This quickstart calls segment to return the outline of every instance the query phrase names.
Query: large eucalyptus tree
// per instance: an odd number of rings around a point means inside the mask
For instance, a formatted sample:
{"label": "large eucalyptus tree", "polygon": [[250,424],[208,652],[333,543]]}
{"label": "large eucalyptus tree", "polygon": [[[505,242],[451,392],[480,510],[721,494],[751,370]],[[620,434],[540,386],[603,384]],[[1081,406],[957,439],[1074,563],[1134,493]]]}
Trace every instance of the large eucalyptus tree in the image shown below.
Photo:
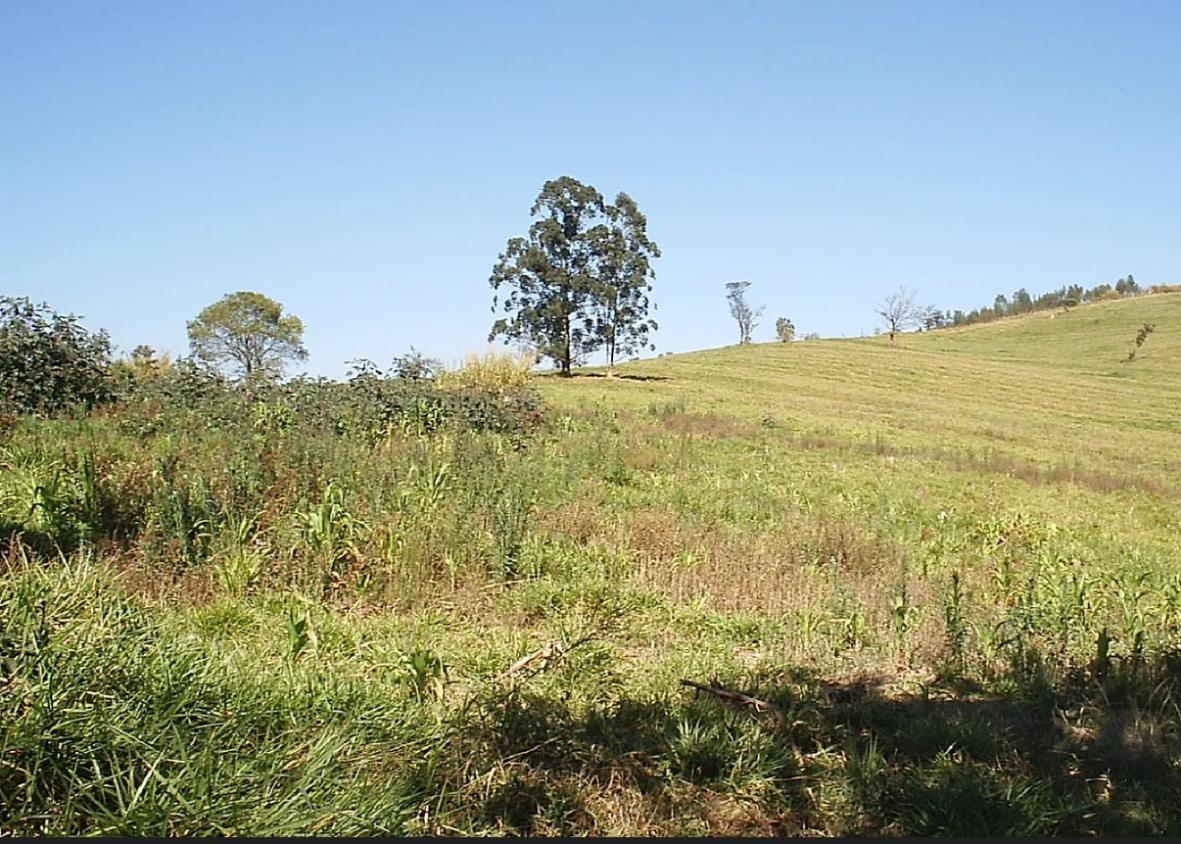
{"label": "large eucalyptus tree", "polygon": [[489,281],[495,293],[491,310],[503,314],[493,325],[489,337],[529,342],[542,356],[554,360],[563,376],[595,349],[606,346],[609,368],[613,368],[616,355],[644,345],[657,324],[648,318],[652,273],[650,258],[659,256],[659,251],[646,235],[646,220],[630,196],[620,193],[614,205],[607,204],[598,190],[569,176],[546,181],[530,212],[535,219],[525,237],[512,237],[494,267]]}
{"label": "large eucalyptus tree", "polygon": [[606,349],[607,376],[612,376],[617,355],[632,354],[642,348],[654,348],[649,342],[649,334],[658,328],[656,321],[648,316],[650,307],[655,307],[649,299],[655,274],[651,266],[651,260],[660,256],[659,248],[648,238],[646,218],[629,195],[620,192],[613,205],[607,207],[609,223],[599,247],[598,270],[592,303],[596,335]]}

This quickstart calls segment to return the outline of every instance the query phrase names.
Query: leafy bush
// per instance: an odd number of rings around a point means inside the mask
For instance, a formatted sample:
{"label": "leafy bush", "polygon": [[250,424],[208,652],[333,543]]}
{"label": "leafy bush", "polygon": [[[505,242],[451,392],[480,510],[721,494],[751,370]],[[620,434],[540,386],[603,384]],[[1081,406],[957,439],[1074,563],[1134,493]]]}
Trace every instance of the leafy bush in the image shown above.
{"label": "leafy bush", "polygon": [[392,370],[394,377],[411,381],[432,380],[444,369],[438,360],[426,357],[412,346],[407,354],[395,357],[392,364]]}
{"label": "leafy bush", "polygon": [[105,331],[90,333],[80,326],[75,316],[57,314],[45,304],[35,305],[26,298],[0,297],[0,401],[8,412],[51,414],[79,404],[90,407],[110,399],[112,395],[109,371],[110,361],[110,341]]}

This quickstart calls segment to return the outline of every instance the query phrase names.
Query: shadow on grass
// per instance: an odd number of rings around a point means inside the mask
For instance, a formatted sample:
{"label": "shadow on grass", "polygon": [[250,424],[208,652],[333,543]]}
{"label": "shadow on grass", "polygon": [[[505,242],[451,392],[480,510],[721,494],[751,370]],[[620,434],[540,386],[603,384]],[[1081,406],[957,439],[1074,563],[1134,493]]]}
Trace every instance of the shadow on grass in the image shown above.
{"label": "shadow on grass", "polygon": [[602,833],[603,804],[642,817],[657,834],[790,834],[815,829],[837,834],[976,835],[1178,834],[1181,830],[1181,768],[1181,655],[1114,667],[1102,680],[1080,670],[1051,680],[1038,671],[1018,670],[989,684],[944,683],[914,695],[897,695],[877,681],[837,686],[801,670],[763,679],[747,690],[782,707],[784,723],[688,691],[649,701],[629,701],[579,708],[519,689],[484,701],[454,747],[486,770],[485,797],[462,810],[471,829],[495,829],[523,834]]}
{"label": "shadow on grass", "polygon": [[61,552],[54,538],[47,533],[27,529],[23,524],[12,522],[2,522],[0,526],[0,559],[7,560],[9,568],[13,567],[18,555],[22,550],[38,558],[52,558]]}
{"label": "shadow on grass", "polygon": [[[621,374],[617,373],[612,376],[610,380],[619,380],[643,382],[661,382],[674,380],[669,376],[641,375]],[[576,373],[574,377],[595,378],[601,378],[605,379],[608,377],[603,373]]]}
{"label": "shadow on grass", "polygon": [[[648,382],[660,382],[673,380],[672,376],[644,375],[636,375],[615,373],[609,380]],[[559,372],[542,373],[539,377],[558,379],[602,379],[607,380],[605,373],[593,372],[573,372],[568,376],[562,376]]]}

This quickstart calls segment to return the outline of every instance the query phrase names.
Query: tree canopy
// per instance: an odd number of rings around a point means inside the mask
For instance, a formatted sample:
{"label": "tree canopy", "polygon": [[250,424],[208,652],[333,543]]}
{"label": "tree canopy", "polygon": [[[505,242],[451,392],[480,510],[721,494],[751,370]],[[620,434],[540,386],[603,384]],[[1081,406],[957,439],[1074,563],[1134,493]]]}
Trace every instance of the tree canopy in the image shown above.
{"label": "tree canopy", "polygon": [[598,246],[597,269],[591,299],[596,336],[606,349],[608,376],[612,374],[617,354],[632,354],[644,347],[655,348],[648,343],[649,334],[657,329],[657,322],[649,317],[651,282],[655,275],[650,260],[660,256],[659,248],[647,237],[647,220],[630,196],[620,192],[614,204],[606,207],[608,223]]}
{"label": "tree canopy", "polygon": [[889,294],[878,303],[875,310],[882,318],[888,331],[891,343],[895,338],[896,334],[919,323],[924,313],[923,309],[915,304],[913,293],[904,288],[899,288],[899,290]]}
{"label": "tree canopy", "polygon": [[505,313],[493,325],[489,337],[526,342],[535,347],[539,355],[554,360],[563,375],[570,375],[571,367],[597,348],[606,348],[609,370],[620,352],[626,353],[646,344],[657,323],[649,318],[651,282],[654,276],[650,261],[661,253],[646,233],[647,220],[629,196],[620,192],[614,204],[608,204],[597,189],[565,175],[545,183],[530,212],[535,219],[526,236],[511,238],[494,266],[489,282],[496,292],[491,310]]}
{"label": "tree canopy", "polygon": [[303,324],[295,315],[283,315],[283,305],[257,292],[241,291],[227,295],[217,302],[207,307],[193,320],[186,323],[192,355],[203,363],[245,378],[279,378],[287,361],[306,359],[307,353],[302,342]]}
{"label": "tree canopy", "polygon": [[726,283],[727,299],[731,316],[736,320],[740,333],[740,344],[750,344],[753,330],[758,324],[758,320],[764,310],[764,305],[753,309],[746,301],[745,294],[751,283],[747,281],[736,281]]}
{"label": "tree canopy", "polygon": [[93,406],[111,397],[111,386],[109,374],[111,345],[106,331],[89,332],[79,325],[77,316],[57,314],[45,302],[35,306],[27,297],[0,297],[0,405],[10,412],[53,413],[74,405]]}

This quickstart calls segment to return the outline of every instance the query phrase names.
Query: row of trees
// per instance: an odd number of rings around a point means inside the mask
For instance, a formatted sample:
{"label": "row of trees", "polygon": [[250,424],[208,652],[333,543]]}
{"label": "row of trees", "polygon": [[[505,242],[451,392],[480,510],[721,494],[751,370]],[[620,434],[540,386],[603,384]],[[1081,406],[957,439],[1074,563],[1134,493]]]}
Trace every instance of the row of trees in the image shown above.
{"label": "row of trees", "polygon": [[[647,348],[658,323],[651,318],[652,262],[661,252],[647,234],[647,220],[631,197],[621,191],[610,204],[597,189],[568,176],[546,182],[529,212],[534,219],[525,236],[511,238],[495,264],[489,280],[494,292],[492,310],[503,312],[493,325],[488,340],[500,337],[526,345],[539,358],[552,359],[563,376],[594,350],[605,349],[608,376],[619,357]],[[111,344],[105,332],[87,333],[73,316],[63,316],[23,299],[5,297],[0,298],[0,401],[10,409],[49,413],[72,403],[97,404],[111,393]],[[257,292],[242,291],[226,295],[186,324],[191,356],[178,364],[219,371],[248,380],[277,380],[288,362],[306,359],[302,322],[279,303]],[[875,308],[892,340],[908,328],[931,329],[977,323],[1037,310],[1070,307],[1085,302],[1138,295],[1144,292],[1130,274],[1113,285],[1102,284],[1088,290],[1074,284],[1034,297],[1022,287],[1009,297],[1000,293],[991,306],[966,312],[917,306],[913,293],[903,288],[884,297]],[[747,302],[748,280],[725,283],[728,312],[738,325],[739,343],[748,344],[766,308]],[[142,345],[120,364],[132,378],[147,377],[173,364]],[[395,370],[416,381],[440,365],[413,352],[395,363]],[[781,316],[775,323],[776,337],[784,343],[795,339],[796,329],[790,320]],[[1135,340],[1138,349],[1152,328],[1147,326]]]}
{"label": "row of trees", "polygon": [[931,330],[944,327],[976,324],[1035,311],[1075,307],[1081,303],[1137,296],[1145,292],[1130,274],[1113,284],[1101,284],[1089,289],[1076,285],[1065,286],[1034,297],[1023,287],[1009,297],[998,293],[991,307],[985,307],[966,312],[961,310],[943,311],[934,306],[921,306],[916,304],[913,293],[904,287],[884,297],[875,307],[892,341],[898,333],[913,328]]}
{"label": "row of trees", "polygon": [[[1034,297],[1024,288],[1017,290],[1010,298],[1003,294],[996,295],[992,306],[965,312],[961,310],[944,311],[934,306],[922,306],[916,303],[914,293],[903,287],[883,297],[874,307],[892,343],[898,333],[914,328],[929,330],[950,326],[970,325],[1034,311],[1072,307],[1081,303],[1130,297],[1153,291],[1171,289],[1164,286],[1154,286],[1145,292],[1130,274],[1113,284],[1101,284],[1089,289],[1076,285],[1065,286]],[[749,281],[736,281],[725,284],[730,314],[739,327],[739,344],[751,343],[751,334],[764,310],[763,306],[751,307],[745,298],[750,285]],[[776,322],[776,336],[782,342],[793,340],[796,327],[786,318],[780,317]]]}
{"label": "row of trees", "polygon": [[1009,296],[998,294],[991,305],[965,312],[961,310],[945,311],[932,307],[922,309],[917,317],[917,324],[926,329],[982,323],[1008,316],[1018,315],[1035,311],[1074,307],[1082,303],[1135,296],[1145,292],[1130,274],[1113,284],[1100,284],[1088,290],[1077,284],[1061,287],[1034,297],[1023,287]]}
{"label": "row of trees", "polygon": [[628,194],[620,192],[610,204],[597,189],[569,176],[547,181],[529,212],[535,218],[526,235],[510,239],[491,272],[490,283],[495,292],[491,310],[504,312],[491,329],[489,340],[501,337],[531,346],[538,355],[555,361],[562,375],[569,375],[573,365],[595,350],[605,349],[609,376],[618,357],[652,347],[648,337],[658,326],[648,312],[655,307],[650,301],[651,283],[655,275],[650,262],[661,253],[647,233],[647,220]]}
{"label": "row of trees", "polygon": [[[492,271],[491,284],[503,297],[504,316],[494,324],[490,338],[502,336],[529,344],[536,353],[554,360],[564,375],[590,352],[605,347],[609,374],[618,358],[647,346],[657,323],[649,316],[653,260],[661,254],[647,234],[647,221],[632,198],[620,192],[611,204],[594,188],[567,176],[546,182],[530,212],[536,218],[526,236],[511,239]],[[120,375],[137,381],[160,374],[175,364],[146,346],[137,346],[126,361],[114,361],[107,332],[87,332],[74,315],[62,315],[24,298],[4,297],[0,299],[0,403],[7,412],[53,413],[72,405],[94,406],[112,397]],[[186,325],[191,355],[175,365],[224,373],[247,382],[278,380],[288,363],[307,359],[302,322],[277,302],[257,292],[239,290],[210,305]],[[394,371],[414,381],[438,369],[438,363],[413,352],[395,361]]]}

